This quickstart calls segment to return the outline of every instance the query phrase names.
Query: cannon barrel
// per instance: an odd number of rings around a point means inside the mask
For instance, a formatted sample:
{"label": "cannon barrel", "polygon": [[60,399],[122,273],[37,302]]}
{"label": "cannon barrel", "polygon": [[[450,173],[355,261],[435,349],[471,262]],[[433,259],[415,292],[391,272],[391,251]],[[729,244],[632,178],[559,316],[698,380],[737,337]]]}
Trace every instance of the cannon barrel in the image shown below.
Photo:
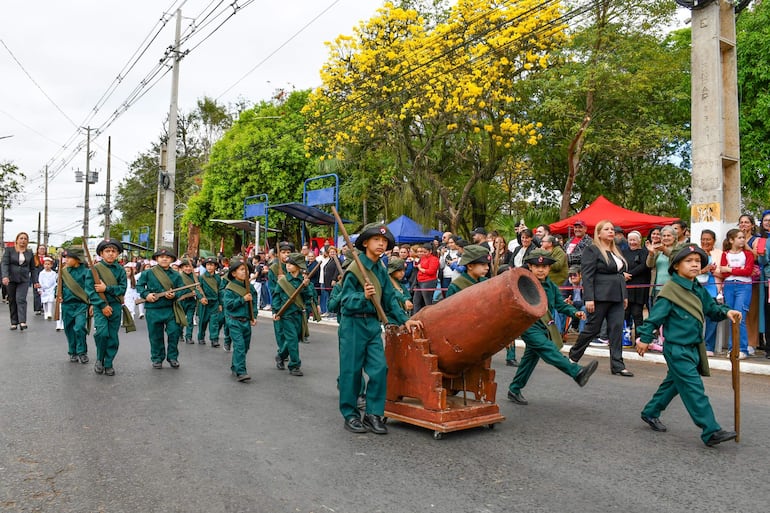
{"label": "cannon barrel", "polygon": [[413,318],[423,321],[425,338],[430,341],[430,352],[438,357],[438,368],[445,373],[456,374],[492,356],[514,340],[547,312],[547,300],[544,290],[532,273],[526,269],[515,268],[500,275],[470,287],[431,306],[420,310]]}

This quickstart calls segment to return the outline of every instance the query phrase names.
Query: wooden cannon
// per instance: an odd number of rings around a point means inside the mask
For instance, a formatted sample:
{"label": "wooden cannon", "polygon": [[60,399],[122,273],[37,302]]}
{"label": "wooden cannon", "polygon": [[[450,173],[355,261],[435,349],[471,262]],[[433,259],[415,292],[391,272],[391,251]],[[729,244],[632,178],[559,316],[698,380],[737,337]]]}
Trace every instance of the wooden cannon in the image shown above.
{"label": "wooden cannon", "polygon": [[418,312],[413,318],[423,320],[424,330],[420,336],[401,332],[392,328],[386,330],[385,350],[388,369],[385,417],[434,430],[434,438],[439,439],[447,432],[482,426],[493,426],[504,419],[495,401],[496,395],[495,371],[490,368],[492,356],[513,341],[546,312],[547,298],[537,279],[526,269],[513,269],[498,276],[468,288]]}

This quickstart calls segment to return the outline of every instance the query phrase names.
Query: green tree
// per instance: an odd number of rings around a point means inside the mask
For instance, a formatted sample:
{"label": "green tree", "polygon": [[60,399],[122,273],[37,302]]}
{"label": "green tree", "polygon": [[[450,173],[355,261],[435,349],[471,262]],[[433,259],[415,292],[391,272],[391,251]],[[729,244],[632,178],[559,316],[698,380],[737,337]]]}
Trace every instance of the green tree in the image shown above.
{"label": "green tree", "polygon": [[743,201],[748,211],[759,212],[770,207],[770,136],[770,48],[770,5],[766,2],[753,2],[752,7],[741,12],[737,21],[737,50],[740,111],[740,125],[741,177]]}
{"label": "green tree", "polygon": [[[23,189],[23,183],[25,179],[25,175],[19,171],[18,167],[10,161],[2,161],[0,164],[0,243],[4,244],[5,232],[4,234],[5,222],[5,209],[10,208],[13,203],[17,201]],[[4,247],[0,249],[0,255],[4,249]]]}
{"label": "green tree", "polygon": [[[244,111],[233,125],[212,148],[210,160],[205,167],[200,191],[189,199],[185,220],[200,226],[203,232],[213,237],[231,233],[230,229],[209,220],[217,218],[238,219],[243,218],[243,205],[246,197],[266,193],[271,204],[296,201],[300,198],[304,180],[314,175],[317,167],[315,162],[305,156],[304,142],[305,134],[305,117],[301,112],[307,101],[308,91],[294,91],[268,101],[263,101],[251,109]],[[271,225],[275,226],[281,215],[271,213]]]}

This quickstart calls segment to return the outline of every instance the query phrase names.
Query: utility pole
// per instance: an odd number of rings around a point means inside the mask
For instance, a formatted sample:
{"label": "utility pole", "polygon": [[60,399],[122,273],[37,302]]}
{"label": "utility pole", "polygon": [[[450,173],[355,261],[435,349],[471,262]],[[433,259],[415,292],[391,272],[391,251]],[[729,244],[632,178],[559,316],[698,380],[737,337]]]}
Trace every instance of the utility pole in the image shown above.
{"label": "utility pole", "polygon": [[156,234],[156,241],[160,238],[163,246],[176,247],[176,240],[174,227],[175,193],[176,156],[177,140],[177,112],[179,77],[179,64],[184,55],[179,48],[180,44],[182,14],[180,8],[176,13],[176,25],[174,46],[170,49],[169,54],[173,60],[171,96],[168,122],[169,128],[167,158],[165,177],[162,177],[160,185],[163,189],[162,214],[160,221],[160,234]]}
{"label": "utility pole", "polygon": [[[85,129],[87,133],[87,145],[85,183],[84,209],[83,230],[83,241],[86,242],[88,238],[89,230],[89,217],[90,209],[89,205],[90,195],[90,184],[95,184],[98,179],[97,172],[90,172],[90,160],[91,156],[90,149],[90,133],[93,129],[87,126]],[[83,181],[83,175],[77,170],[75,173],[77,183]]]}
{"label": "utility pole", "polygon": [[692,55],[691,59],[692,77],[692,169],[691,232],[693,241],[699,241],[701,231],[707,228],[716,232],[718,241],[723,237],[728,228],[734,226],[740,214],[741,195],[740,190],[740,157],[739,142],[736,35],[735,22],[735,4],[730,2],[712,1],[701,2],[692,11]]}
{"label": "utility pole", "polygon": [[111,176],[111,137],[108,137],[106,174],[106,188],[104,212],[105,216],[104,227],[104,239],[110,239],[111,207],[110,198]]}
{"label": "utility pole", "polygon": [[45,185],[44,192],[45,196],[44,203],[44,223],[43,242],[47,249],[48,245],[49,232],[48,227],[48,188],[49,184],[48,169],[48,165],[46,165],[45,170]]}

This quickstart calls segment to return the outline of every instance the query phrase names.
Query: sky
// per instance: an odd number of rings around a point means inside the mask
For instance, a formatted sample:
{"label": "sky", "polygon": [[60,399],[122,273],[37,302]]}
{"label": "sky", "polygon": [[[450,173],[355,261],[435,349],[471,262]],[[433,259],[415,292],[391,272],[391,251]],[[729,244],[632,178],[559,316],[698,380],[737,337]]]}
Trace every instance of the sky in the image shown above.
{"label": "sky", "polygon": [[[110,0],[43,0],[33,3],[17,0],[3,0],[0,9],[0,162],[12,161],[27,178],[21,200],[6,211],[5,240],[11,242],[19,231],[29,232],[31,241],[37,240],[38,218],[44,211],[45,165],[50,164],[48,232],[50,245],[57,246],[82,233],[85,184],[75,182],[75,170],[85,171],[86,150],[75,151],[79,143],[85,143],[84,126],[105,127],[92,142],[91,170],[100,171],[98,183],[90,185],[90,235],[102,236],[100,209],[106,189],[107,137],[111,137],[111,189],[113,196],[130,163],[160,137],[169,109],[171,93],[171,72],[158,81],[107,127],[110,120],[164,56],[165,49],[174,43],[175,11],[182,6],[182,33],[194,32],[182,49],[191,51],[180,63],[179,110],[191,112],[197,100],[207,95],[226,105],[242,99],[251,104],[270,98],[277,89],[302,89],[320,86],[319,70],[329,55],[324,42],[333,40],[340,34],[351,34],[354,26],[374,15],[383,0],[285,0],[276,3],[263,0],[237,0],[240,9],[214,32],[227,15],[213,16],[207,25],[204,16],[220,0],[134,0],[130,2]],[[233,13],[232,0],[227,0],[213,13]]]}

